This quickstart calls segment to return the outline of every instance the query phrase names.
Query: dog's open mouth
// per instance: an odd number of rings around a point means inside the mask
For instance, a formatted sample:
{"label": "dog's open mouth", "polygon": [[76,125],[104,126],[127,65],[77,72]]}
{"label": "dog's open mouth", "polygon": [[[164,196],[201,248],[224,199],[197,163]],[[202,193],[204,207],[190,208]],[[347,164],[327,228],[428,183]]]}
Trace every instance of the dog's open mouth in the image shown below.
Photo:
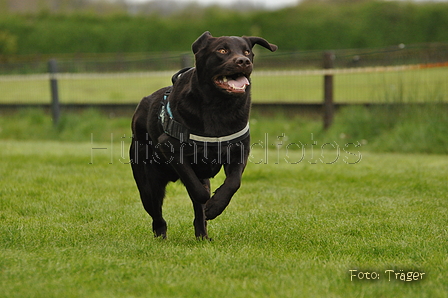
{"label": "dog's open mouth", "polygon": [[216,86],[230,93],[244,93],[246,89],[246,87],[250,85],[249,79],[243,74],[239,73],[241,74],[229,75],[225,76],[223,75],[215,77],[214,82]]}

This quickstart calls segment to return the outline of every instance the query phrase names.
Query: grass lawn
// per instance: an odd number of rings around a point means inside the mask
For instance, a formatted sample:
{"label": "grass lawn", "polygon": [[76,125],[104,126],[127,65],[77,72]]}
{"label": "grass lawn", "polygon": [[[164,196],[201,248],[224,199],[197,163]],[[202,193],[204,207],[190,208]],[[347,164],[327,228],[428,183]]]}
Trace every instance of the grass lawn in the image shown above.
{"label": "grass lawn", "polygon": [[[431,101],[448,101],[448,67],[421,70],[381,73],[341,74],[334,76],[334,102],[364,102],[405,101],[418,102]],[[106,78],[75,78],[71,79],[63,78],[59,80],[60,99],[62,103],[136,103],[143,97],[150,94],[158,89],[171,84],[170,76],[162,72],[161,76],[110,77]],[[287,102],[320,103],[323,99],[323,77],[318,75],[303,76],[289,75],[278,75],[272,76],[260,74],[255,70],[252,77],[253,88],[252,90],[254,102]],[[0,103],[50,103],[50,89],[48,80],[7,80],[0,77]]]}
{"label": "grass lawn", "polygon": [[[152,237],[149,218],[140,203],[129,165],[125,164],[127,154],[121,152],[121,144],[99,144],[46,141],[17,141],[0,139],[0,285],[2,297],[411,297],[448,297],[447,196],[448,157],[444,155],[382,154],[361,151],[362,159],[353,164],[344,163],[354,157],[341,150],[340,160],[332,164],[310,163],[314,159],[307,155],[301,163],[286,163],[284,151],[271,151],[267,163],[262,148],[255,149],[243,179],[243,185],[225,212],[208,225],[213,242],[194,240],[192,206],[182,185],[176,183],[169,186],[164,210],[168,224],[168,239],[164,241]],[[380,280],[352,279],[350,271],[378,273]],[[418,281],[400,281],[400,274],[408,271],[424,273]],[[221,174],[211,182],[215,189],[223,178]],[[289,159],[298,158],[298,152],[290,152]],[[91,151],[92,146],[109,149]],[[325,150],[324,155],[330,157],[334,152]],[[389,280],[387,270],[395,270]]]}

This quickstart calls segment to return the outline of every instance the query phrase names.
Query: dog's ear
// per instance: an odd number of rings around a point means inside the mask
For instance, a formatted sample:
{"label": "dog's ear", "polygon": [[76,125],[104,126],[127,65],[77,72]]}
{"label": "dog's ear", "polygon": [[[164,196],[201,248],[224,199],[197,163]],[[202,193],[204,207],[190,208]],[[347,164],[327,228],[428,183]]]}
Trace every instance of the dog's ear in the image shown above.
{"label": "dog's ear", "polygon": [[243,38],[245,38],[249,43],[252,47],[256,44],[260,45],[269,50],[272,52],[276,51],[278,49],[277,45],[271,44],[269,42],[262,38],[258,37],[248,37],[244,36]]}
{"label": "dog's ear", "polygon": [[213,37],[209,31],[205,31],[192,45],[192,50],[195,55],[198,52],[208,44],[208,40]]}

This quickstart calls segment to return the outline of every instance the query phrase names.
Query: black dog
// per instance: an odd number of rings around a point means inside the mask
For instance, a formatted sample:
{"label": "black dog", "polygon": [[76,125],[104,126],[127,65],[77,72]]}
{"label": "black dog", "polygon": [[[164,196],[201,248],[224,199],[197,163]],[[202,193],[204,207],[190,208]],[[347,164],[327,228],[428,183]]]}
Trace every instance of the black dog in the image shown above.
{"label": "black dog", "polygon": [[[195,235],[199,238],[207,238],[206,220],[213,219],[222,213],[240,186],[242,174],[247,162],[250,147],[249,128],[248,124],[251,101],[250,96],[250,77],[253,66],[253,45],[258,44],[272,51],[277,50],[276,46],[259,37],[212,37],[209,32],[205,32],[193,43],[192,48],[195,55],[196,67],[182,70],[172,77],[173,86],[161,89],[149,96],[142,99],[135,112],[132,122],[133,139],[130,150],[130,155],[133,173],[145,209],[153,219],[153,229],[155,236],[166,237],[167,225],[162,216],[162,205],[168,181],[182,180],[193,203],[195,217],[194,221]],[[211,197],[209,178],[215,176],[223,166],[227,178]]]}

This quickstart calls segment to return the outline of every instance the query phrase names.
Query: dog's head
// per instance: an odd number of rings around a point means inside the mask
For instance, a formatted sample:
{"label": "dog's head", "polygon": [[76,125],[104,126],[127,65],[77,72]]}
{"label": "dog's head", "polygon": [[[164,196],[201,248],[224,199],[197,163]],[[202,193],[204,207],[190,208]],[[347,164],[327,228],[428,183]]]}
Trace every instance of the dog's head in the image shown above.
{"label": "dog's head", "polygon": [[259,37],[237,37],[233,36],[213,37],[208,31],[204,33],[193,43],[192,48],[196,61],[196,68],[200,83],[211,85],[218,90],[227,94],[238,95],[245,94],[250,84],[250,77],[253,67],[253,59],[254,55],[252,49],[255,44],[261,45],[273,52],[277,50],[277,46],[268,42],[264,39]]}

